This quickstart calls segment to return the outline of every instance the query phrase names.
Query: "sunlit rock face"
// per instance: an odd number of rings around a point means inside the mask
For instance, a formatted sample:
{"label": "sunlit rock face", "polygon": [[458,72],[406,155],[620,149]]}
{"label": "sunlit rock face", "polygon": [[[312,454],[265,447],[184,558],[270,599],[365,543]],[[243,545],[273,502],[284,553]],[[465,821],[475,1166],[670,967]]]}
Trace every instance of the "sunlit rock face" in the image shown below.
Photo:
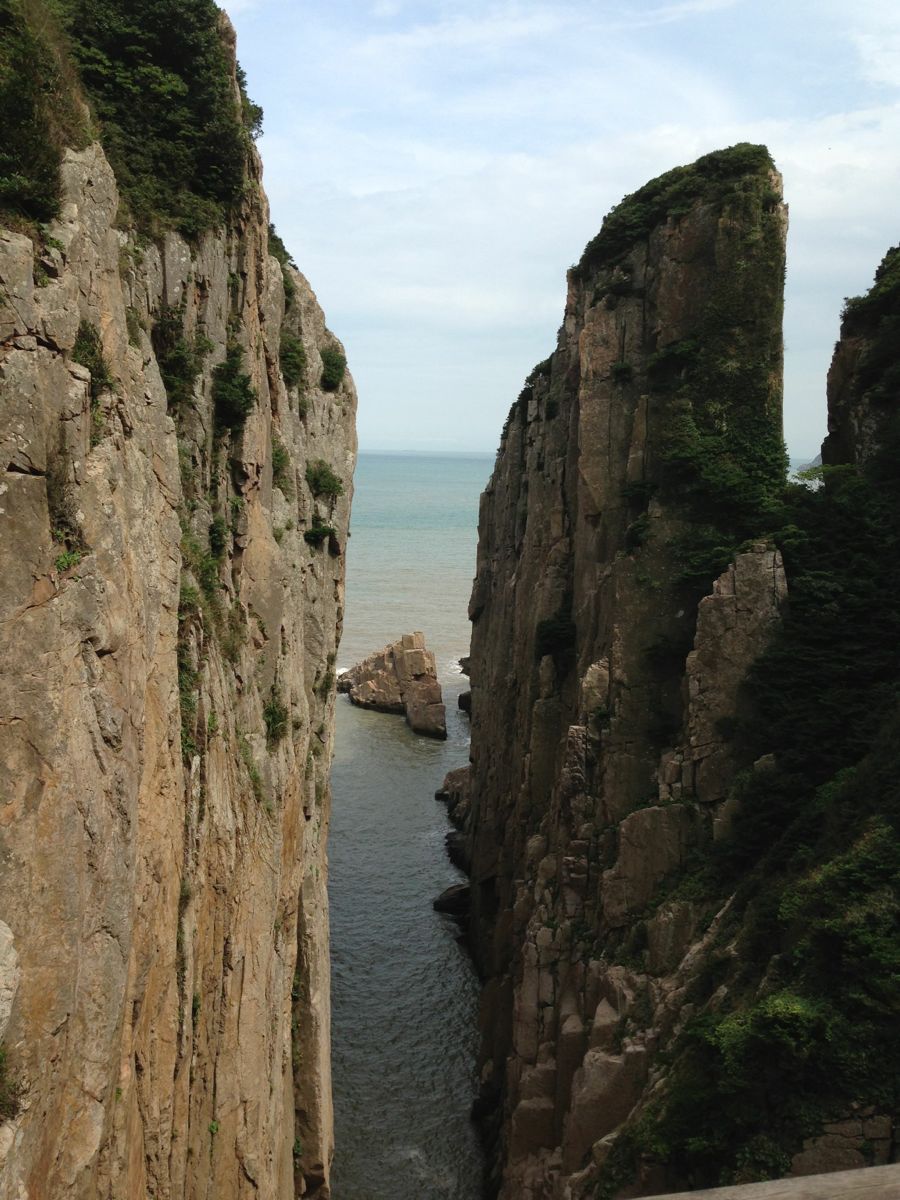
{"label": "sunlit rock face", "polygon": [[[323,390],[321,352],[340,350],[304,277],[279,263],[268,251],[268,209],[252,154],[246,200],[232,226],[188,244],[173,233],[152,245],[116,229],[117,181],[98,145],[64,155],[64,204],[36,287],[32,242],[20,233],[0,232],[0,439],[4,474],[0,489],[0,606],[5,633],[0,680],[0,1017],[9,1068],[23,1089],[18,1116],[0,1126],[0,1195],[6,1200],[103,1196],[326,1196],[332,1137],[326,875],[334,664],[342,620],[344,560],[355,453],[355,393],[349,376]],[[175,405],[161,377],[158,325],[165,313],[199,362],[186,399]],[[217,370],[237,345],[251,400],[243,423],[223,421]],[[279,360],[285,334],[303,346],[301,378],[287,388]],[[315,496],[305,474],[308,462],[327,462],[342,488]],[[103,368],[84,366],[86,336],[102,356]]]}

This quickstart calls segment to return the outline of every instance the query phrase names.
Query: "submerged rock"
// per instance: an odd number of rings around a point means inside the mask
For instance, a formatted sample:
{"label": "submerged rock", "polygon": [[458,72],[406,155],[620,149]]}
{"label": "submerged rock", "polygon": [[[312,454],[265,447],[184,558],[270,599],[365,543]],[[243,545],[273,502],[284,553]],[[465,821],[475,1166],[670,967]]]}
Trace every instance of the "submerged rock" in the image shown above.
{"label": "submerged rock", "polygon": [[433,737],[447,738],[446,715],[440,685],[437,679],[434,655],[425,648],[424,636],[420,631],[403,636],[396,642],[371,655],[361,663],[342,673],[337,682],[337,691],[349,694],[352,704],[384,712],[404,714],[414,732]]}
{"label": "submerged rock", "polygon": [[440,894],[433,902],[433,907],[435,911],[460,918],[468,916],[470,906],[470,885],[466,883],[453,885]]}

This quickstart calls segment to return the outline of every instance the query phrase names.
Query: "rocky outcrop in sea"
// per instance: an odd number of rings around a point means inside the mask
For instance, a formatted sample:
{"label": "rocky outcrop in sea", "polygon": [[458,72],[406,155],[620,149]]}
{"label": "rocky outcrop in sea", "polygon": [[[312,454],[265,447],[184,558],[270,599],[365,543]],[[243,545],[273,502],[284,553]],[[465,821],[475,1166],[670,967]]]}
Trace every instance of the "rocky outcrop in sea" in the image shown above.
{"label": "rocky outcrop in sea", "polygon": [[446,716],[440,684],[437,679],[434,655],[426,648],[424,636],[420,631],[403,636],[340,675],[337,682],[337,691],[348,694],[352,704],[378,711],[405,715],[407,722],[415,733],[443,739],[447,737]]}

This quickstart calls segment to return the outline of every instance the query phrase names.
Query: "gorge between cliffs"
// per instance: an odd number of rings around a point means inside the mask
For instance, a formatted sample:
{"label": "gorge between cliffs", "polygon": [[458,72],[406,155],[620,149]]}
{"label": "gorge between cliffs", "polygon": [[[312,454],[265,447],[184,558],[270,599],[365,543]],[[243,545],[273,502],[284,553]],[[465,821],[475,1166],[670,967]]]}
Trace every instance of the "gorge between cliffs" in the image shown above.
{"label": "gorge between cliffs", "polygon": [[[556,348],[527,377],[491,458],[357,458],[356,393],[344,349],[271,221],[255,140],[262,120],[236,59],[233,27],[211,0],[190,0],[174,23],[165,3],[11,2],[0,6],[0,94],[9,119],[0,172],[0,607],[5,651],[0,668],[0,1200],[414,1200],[611,1200],[898,1163],[898,838],[900,249],[888,250],[868,294],[847,300],[827,385],[829,430],[819,466],[790,473],[782,433],[786,208],[780,174],[765,147],[741,142],[659,176],[615,206],[569,276]],[[335,692],[339,671],[423,627],[447,704],[447,741],[420,738],[396,716],[359,712]],[[444,850],[451,821],[454,858],[468,878],[463,929],[430,909],[435,894],[462,878]],[[422,728],[441,734],[429,679]],[[328,892],[334,917],[334,1038]]]}

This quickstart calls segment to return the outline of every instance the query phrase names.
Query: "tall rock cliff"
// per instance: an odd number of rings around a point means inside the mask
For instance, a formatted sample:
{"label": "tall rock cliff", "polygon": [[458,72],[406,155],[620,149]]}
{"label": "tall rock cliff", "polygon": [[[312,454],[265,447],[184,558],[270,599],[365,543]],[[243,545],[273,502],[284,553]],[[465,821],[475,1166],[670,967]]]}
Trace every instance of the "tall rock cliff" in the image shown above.
{"label": "tall rock cliff", "polygon": [[[39,229],[0,230],[0,521],[0,607],[5,649],[0,678],[0,1189],[3,1200],[116,1197],[327,1196],[332,1141],[326,853],[336,650],[342,622],[344,560],[355,453],[355,393],[342,354],[308,285],[271,235],[258,158],[248,142],[243,185],[226,218],[188,240],[174,231],[146,235],[123,225],[117,180],[99,143],[63,154],[59,214]],[[238,96],[232,56],[227,96]],[[228,62],[231,28],[220,22]]]}
{"label": "tall rock cliff", "polygon": [[[629,1116],[648,1088],[658,1047],[678,1021],[679,966],[698,925],[689,904],[666,905],[647,923],[648,969],[634,970],[633,922],[652,902],[661,882],[728,821],[727,791],[734,764],[719,725],[734,714],[736,686],[778,617],[786,586],[779,554],[762,543],[751,545],[728,567],[730,552],[781,477],[781,317],[786,219],[778,176],[762,148],[738,147],[656,181],[615,210],[570,276],[566,314],[555,354],[535,370],[512,411],[480,513],[478,571],[472,598],[472,814],[470,826],[476,958],[485,977],[483,1084],[502,1108],[503,1196],[535,1196],[591,1193],[608,1136]],[[721,568],[726,569],[698,609],[698,598]]]}
{"label": "tall rock cliff", "polygon": [[509,1200],[628,1196],[884,1162],[893,1154],[896,1051],[891,1048],[891,1006],[897,1000],[891,935],[897,920],[896,788],[889,783],[892,735],[878,725],[896,720],[898,663],[876,647],[896,644],[898,548],[885,436],[897,413],[895,296],[885,283],[849,307],[853,342],[839,346],[832,374],[832,427],[845,449],[824,485],[786,484],[781,426],[782,296],[786,218],[779,177],[763,147],[736,146],[656,179],[614,209],[570,276],[565,319],[554,355],[535,369],[510,414],[480,512],[478,565],[471,603],[472,747],[468,781],[457,779],[472,875],[472,946],[483,980],[480,1118],[495,1153],[490,1192]]}

